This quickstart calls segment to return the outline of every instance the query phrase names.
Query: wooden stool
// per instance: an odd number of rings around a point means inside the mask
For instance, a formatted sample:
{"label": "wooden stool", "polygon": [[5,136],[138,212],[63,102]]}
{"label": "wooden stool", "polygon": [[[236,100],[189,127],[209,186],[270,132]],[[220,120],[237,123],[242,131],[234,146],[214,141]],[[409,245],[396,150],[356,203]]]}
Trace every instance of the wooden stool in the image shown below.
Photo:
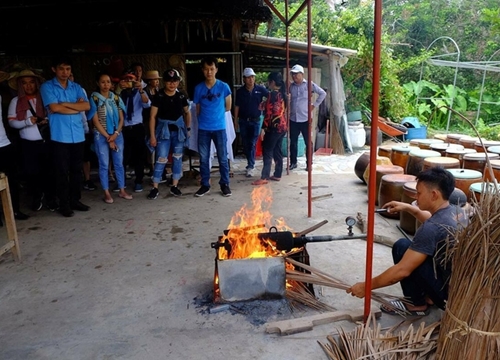
{"label": "wooden stool", "polygon": [[491,153],[500,154],[500,146],[489,146],[487,149],[489,153]]}
{"label": "wooden stool", "polygon": [[485,182],[493,182],[493,179],[497,179],[495,180],[500,183],[500,159],[496,159],[494,160],[490,160],[491,168],[491,169],[493,173],[493,178],[491,175],[488,166],[485,166],[483,174],[483,178]]}
{"label": "wooden stool", "polygon": [[466,154],[472,153],[476,153],[476,149],[470,149],[466,148],[460,149],[450,148],[446,150],[446,157],[452,157],[458,159],[460,162],[460,168],[463,168],[463,156]]}
{"label": "wooden stool", "polygon": [[[403,184],[403,192],[401,197],[401,201],[409,204],[416,203],[417,192],[416,187],[417,181],[411,181]],[[404,211],[400,213],[400,227],[405,231],[410,234],[414,234],[416,229],[415,222],[416,218],[408,212]]]}
{"label": "wooden stool", "polygon": [[21,260],[21,253],[18,240],[18,236],[15,222],[14,213],[12,206],[7,176],[3,173],[0,173],[0,194],[2,202],[3,211],[5,219],[7,234],[7,244],[3,245],[0,249],[0,255],[4,254],[10,250],[13,256],[14,260],[19,261]]}
{"label": "wooden stool", "polygon": [[445,144],[447,141],[447,134],[436,134],[432,137],[435,139],[437,139],[442,140]]}
{"label": "wooden stool", "polygon": [[470,185],[470,189],[469,187],[471,201],[472,203],[477,202],[475,203],[480,203],[484,194],[491,193],[498,193],[500,190],[500,185],[496,185],[492,183],[488,182],[478,182]]}
{"label": "wooden stool", "polygon": [[408,160],[405,173],[409,175],[413,175],[416,176],[422,170],[423,166],[424,159],[430,157],[441,157],[440,153],[435,151],[422,149],[418,149],[410,151]]}
{"label": "wooden stool", "polygon": [[[403,187],[405,183],[416,180],[416,176],[405,174],[390,174],[382,176],[378,196],[378,203],[382,206],[387,203],[394,200],[397,201],[401,201],[403,191]],[[386,212],[384,213],[380,213],[382,216],[395,219],[399,219],[400,215],[399,213],[390,213]]]}
{"label": "wooden stool", "polygon": [[479,171],[467,169],[446,169],[454,176],[455,180],[455,187],[463,191],[467,195],[469,202],[471,198],[470,195],[470,185],[477,182],[482,182],[483,174]]}
{"label": "wooden stool", "polygon": [[436,144],[431,144],[430,147],[431,150],[436,151],[440,153],[442,157],[445,157],[446,155],[446,150],[455,148],[460,150],[465,148],[463,146],[459,144],[445,143],[434,143]]}
{"label": "wooden stool", "polygon": [[364,152],[357,160],[355,164],[354,171],[357,177],[361,180],[366,184],[365,180],[363,177],[363,175],[366,169],[369,164],[370,158],[370,152],[368,151],[369,152]]}
{"label": "wooden stool", "polygon": [[492,153],[487,153],[481,152],[483,153],[477,153],[465,154],[463,157],[463,169],[469,169],[476,170],[482,173],[484,172],[484,169],[487,163],[487,155],[490,160],[499,159],[500,155]]}
{"label": "wooden stool", "polygon": [[460,162],[458,159],[450,157],[430,157],[424,159],[422,170],[424,170],[428,169],[432,167],[439,167],[447,169],[456,168],[460,167]]}
{"label": "wooden stool", "polygon": [[459,144],[459,140],[462,136],[463,137],[467,135],[459,134],[447,134],[447,139],[446,141],[451,144]]}
{"label": "wooden stool", "polygon": [[[478,153],[482,153],[486,152],[484,150],[485,148],[488,149],[493,146],[500,146],[500,141],[487,140],[483,140],[481,145],[481,140],[480,142],[479,140],[474,143],[474,148]],[[484,144],[484,148],[483,147]]]}
{"label": "wooden stool", "polygon": [[406,169],[406,165],[408,160],[410,150],[418,149],[419,148],[415,146],[401,145],[394,145],[393,147],[392,145],[391,158],[391,162],[395,165],[401,166],[404,169]]}
{"label": "wooden stool", "polygon": [[[402,167],[395,165],[377,165],[376,168],[376,194],[378,194],[382,177],[386,175],[393,174],[404,174],[404,170]],[[375,204],[378,205],[378,200],[376,196]]]}
{"label": "wooden stool", "polygon": [[[381,157],[377,156],[376,165],[392,165],[392,163],[389,158],[385,157]],[[368,184],[370,175],[370,166],[367,166],[364,173],[363,174],[363,179],[364,179],[366,184]]]}
{"label": "wooden stool", "polygon": [[386,146],[379,146],[378,149],[377,155],[380,156],[384,157],[391,158],[392,146],[388,145],[384,145]]}
{"label": "wooden stool", "polygon": [[[464,136],[459,139],[459,144],[463,145],[465,149],[466,148],[475,149],[474,144],[475,146],[476,141],[480,140],[479,139],[478,137]],[[483,139],[481,140],[486,140],[484,139]]]}
{"label": "wooden stool", "polygon": [[444,142],[443,140],[437,139],[423,139],[418,141],[418,145],[420,149],[430,150],[431,145],[434,144],[438,143],[443,144]]}

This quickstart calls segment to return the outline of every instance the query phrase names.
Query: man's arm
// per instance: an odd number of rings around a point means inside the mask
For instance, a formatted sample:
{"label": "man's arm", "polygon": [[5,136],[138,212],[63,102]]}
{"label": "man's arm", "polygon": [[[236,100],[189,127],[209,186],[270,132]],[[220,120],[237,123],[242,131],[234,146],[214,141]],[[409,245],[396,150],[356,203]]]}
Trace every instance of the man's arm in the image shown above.
{"label": "man's arm", "polygon": [[231,95],[232,94],[230,94],[226,96],[225,101],[225,111],[230,111],[231,109],[232,102]]}
{"label": "man's arm", "polygon": [[[427,256],[426,254],[420,253],[410,249],[408,249],[399,263],[392,266],[379,275],[373,278],[371,286],[372,290],[392,285],[407,277],[419,266],[426,260]],[[365,282],[358,282],[345,291],[353,295],[362,299],[365,295]]]}
{"label": "man's arm", "polygon": [[387,208],[389,213],[395,213],[404,211],[410,214],[422,223],[431,217],[431,212],[421,210],[417,207],[413,206],[410,204],[398,201],[392,201],[383,205],[382,208]]}
{"label": "man's arm", "polygon": [[239,106],[237,105],[235,105],[234,112],[234,126],[236,131],[238,128],[238,122],[239,110]]}
{"label": "man's arm", "polygon": [[77,112],[86,111],[90,110],[90,103],[86,100],[82,98],[80,98],[77,102],[73,103],[69,102],[62,102],[58,104],[68,109],[73,110]]}
{"label": "man's arm", "polygon": [[313,107],[317,107],[323,102],[326,97],[326,93],[321,87],[314,83],[312,83],[313,91],[314,93],[318,94],[318,96],[314,104],[313,103]]}

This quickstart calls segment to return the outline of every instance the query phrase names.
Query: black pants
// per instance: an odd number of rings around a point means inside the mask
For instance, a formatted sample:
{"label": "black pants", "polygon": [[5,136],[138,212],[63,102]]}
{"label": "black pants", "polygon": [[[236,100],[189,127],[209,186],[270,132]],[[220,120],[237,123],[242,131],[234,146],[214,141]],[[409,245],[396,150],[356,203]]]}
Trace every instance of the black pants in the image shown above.
{"label": "black pants", "polygon": [[123,127],[124,145],[124,168],[128,165],[133,166],[135,173],[135,184],[142,184],[144,173],[144,168],[146,164],[146,152],[147,150],[145,140],[145,129],[142,123],[136,125]]}
{"label": "black pants", "polygon": [[8,145],[0,148],[0,172],[7,174],[12,205],[14,212],[19,212],[20,208],[19,201],[19,176],[16,163],[16,156],[13,144]]}
{"label": "black pants", "polygon": [[[310,143],[308,127],[308,122],[294,122],[290,121],[290,164],[297,164],[298,146],[298,138],[300,133],[302,133],[305,145],[305,155],[307,160],[307,156],[310,147]],[[307,163],[309,165],[308,160]]]}
{"label": "black pants", "polygon": [[82,175],[82,169],[84,146],[84,142],[74,143],[63,143],[54,141],[52,142],[53,150],[53,154],[56,178],[57,193],[59,198],[61,209],[69,209],[71,202],[79,201],[81,197]]}
{"label": "black pants", "polygon": [[47,200],[54,200],[56,196],[56,182],[54,164],[52,160],[52,142],[40,140],[38,141],[32,141],[23,139],[21,143],[22,147],[24,172],[28,185],[28,190],[31,196],[35,199],[40,199],[44,193]]}

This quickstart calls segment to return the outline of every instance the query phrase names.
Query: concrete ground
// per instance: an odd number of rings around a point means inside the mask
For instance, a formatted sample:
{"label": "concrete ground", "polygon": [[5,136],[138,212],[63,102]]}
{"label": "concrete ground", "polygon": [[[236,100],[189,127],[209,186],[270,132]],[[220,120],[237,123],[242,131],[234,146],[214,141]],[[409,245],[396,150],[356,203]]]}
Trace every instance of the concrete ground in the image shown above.
{"label": "concrete ground", "polygon": [[[209,247],[228,225],[232,217],[243,205],[251,203],[252,180],[241,174],[246,164],[240,157],[231,164],[235,174],[231,181],[232,197],[222,197],[216,184],[210,193],[201,198],[192,197],[199,186],[194,178],[180,180],[183,197],[175,198],[168,193],[168,186],[161,185],[159,198],[154,201],[147,200],[147,187],[130,201],[115,197],[115,204],[103,203],[101,190],[84,191],[82,201],[91,206],[90,212],[78,212],[71,219],[46,210],[31,214],[31,219],[16,223],[23,260],[15,263],[9,253],[0,257],[0,317],[1,359],[321,359],[327,358],[317,341],[326,343],[326,336],[340,329],[351,330],[356,324],[346,321],[314,326],[312,331],[286,336],[265,333],[267,322],[318,314],[312,309],[284,311],[279,300],[260,301],[248,304],[245,311],[223,311],[211,314],[215,251]],[[367,188],[354,174],[355,163],[363,148],[352,154],[315,157],[312,180],[312,196],[328,195],[312,202],[312,217],[307,217],[307,174],[304,170],[305,158],[300,159],[298,169],[268,185],[272,191],[270,210],[275,219],[281,217],[296,231],[304,230],[324,220],[329,222],[310,235],[342,235],[347,233],[345,217],[367,212]],[[366,243],[363,239],[307,244],[311,265],[347,283],[362,281],[365,275]],[[363,301],[334,288],[315,287],[317,298],[339,310],[353,310],[363,306]],[[373,274],[377,274],[392,264],[389,246],[374,244]],[[396,226],[399,222],[375,215],[375,233],[393,238],[402,237]],[[399,323],[403,318],[383,314],[380,321],[384,328]],[[431,315],[422,319],[428,324],[440,318],[442,312],[433,308]],[[382,291],[401,296],[398,284]],[[5,241],[5,228],[1,228],[0,240]],[[213,184],[217,183],[217,173],[213,173]]]}

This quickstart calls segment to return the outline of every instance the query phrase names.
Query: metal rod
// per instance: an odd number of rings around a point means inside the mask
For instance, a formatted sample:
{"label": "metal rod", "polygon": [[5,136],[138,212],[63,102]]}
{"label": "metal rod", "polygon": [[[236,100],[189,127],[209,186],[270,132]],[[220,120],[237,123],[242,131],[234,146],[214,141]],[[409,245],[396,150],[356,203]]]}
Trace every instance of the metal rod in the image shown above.
{"label": "metal rod", "polygon": [[407,234],[401,227],[401,226],[397,224],[396,226],[401,233],[405,236],[405,238],[411,241],[411,239]]}

